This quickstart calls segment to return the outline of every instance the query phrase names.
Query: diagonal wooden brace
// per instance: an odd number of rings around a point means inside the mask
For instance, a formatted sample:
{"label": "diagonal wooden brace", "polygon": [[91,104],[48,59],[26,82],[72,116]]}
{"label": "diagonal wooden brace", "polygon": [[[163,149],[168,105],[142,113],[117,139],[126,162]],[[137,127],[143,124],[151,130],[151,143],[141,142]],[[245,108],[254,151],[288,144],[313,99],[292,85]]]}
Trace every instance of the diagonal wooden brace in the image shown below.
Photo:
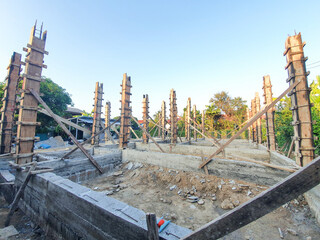
{"label": "diagonal wooden brace", "polygon": [[189,235],[184,237],[183,239],[197,240],[204,239],[218,239],[260,218],[278,208],[284,204],[292,200],[316,186],[320,183],[320,176],[319,172],[320,168],[320,156],[311,162],[310,164],[287,177],[267,190],[261,193],[241,206],[239,206],[210,222]]}
{"label": "diagonal wooden brace", "polygon": [[32,89],[29,89],[29,90],[32,94],[38,101],[39,103],[43,105],[43,106],[51,116],[59,125],[64,131],[72,140],[80,149],[84,154],[99,171],[101,173],[103,173],[103,171],[101,167],[93,158],[89,153],[87,153],[83,146],[82,146],[72,134],[61,121],[60,119],[56,117],[56,116],[42,99],[37,92]]}
{"label": "diagonal wooden brace", "polygon": [[264,114],[271,108],[275,106],[275,104],[279,101],[289,92],[294,88],[301,82],[299,81],[297,81],[293,84],[286,90],[276,99],[271,103],[268,105],[266,105],[264,109],[263,109],[250,119],[245,126],[244,126],[231,138],[211,155],[207,158],[207,160],[200,164],[199,168],[201,168],[208,164],[214,156],[215,156],[221,152],[225,148],[235,139],[243,132],[249,127],[258,119]]}

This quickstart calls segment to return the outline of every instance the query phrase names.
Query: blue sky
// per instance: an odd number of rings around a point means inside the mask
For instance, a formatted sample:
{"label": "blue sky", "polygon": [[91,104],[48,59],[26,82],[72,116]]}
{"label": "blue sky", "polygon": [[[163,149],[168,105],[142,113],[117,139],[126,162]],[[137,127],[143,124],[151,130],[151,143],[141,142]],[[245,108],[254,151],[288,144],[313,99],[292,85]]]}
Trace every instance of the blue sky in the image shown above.
{"label": "blue sky", "polygon": [[[28,42],[31,28],[36,20],[44,23],[44,29],[48,31],[46,50],[50,53],[44,60],[48,67],[42,73],[64,88],[71,94],[75,107],[88,111],[92,110],[95,84],[96,80],[104,84],[104,101],[109,100],[112,105],[112,117],[119,115],[121,83],[123,73],[127,72],[132,80],[132,97],[133,115],[141,118],[143,94],[149,94],[151,115],[160,109],[162,100],[165,100],[168,106],[170,89],[174,88],[177,93],[178,112],[182,115],[182,109],[186,106],[188,96],[200,111],[205,108],[213,94],[224,90],[234,97],[239,96],[250,102],[257,91],[262,95],[262,79],[264,75],[270,74],[275,98],[289,86],[286,82],[287,73],[284,69],[286,61],[283,55],[285,41],[288,35],[301,32],[303,41],[306,41],[305,55],[309,57],[307,65],[320,60],[320,1],[272,1],[171,1],[167,0],[159,1],[70,1],[35,1],[0,0],[0,80],[4,79],[7,73],[6,68],[13,51],[23,53],[23,60],[25,55],[22,49]],[[320,66],[310,69],[309,84],[320,72]]]}

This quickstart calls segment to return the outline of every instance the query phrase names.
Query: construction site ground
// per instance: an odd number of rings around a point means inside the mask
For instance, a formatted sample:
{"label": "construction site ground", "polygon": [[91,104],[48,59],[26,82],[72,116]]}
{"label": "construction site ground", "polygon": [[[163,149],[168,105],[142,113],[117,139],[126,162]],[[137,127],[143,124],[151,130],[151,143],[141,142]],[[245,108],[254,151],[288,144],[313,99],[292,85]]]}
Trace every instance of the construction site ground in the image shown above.
{"label": "construction site ground", "polygon": [[[219,216],[244,203],[268,188],[260,185],[236,180],[215,177],[215,176],[198,173],[193,173],[163,168],[156,166],[130,162],[124,164],[112,174],[102,175],[97,178],[81,183],[95,191],[103,192],[108,196],[112,197],[144,211],[154,213],[159,217],[163,216],[167,220],[184,227],[194,230],[204,225]],[[244,227],[224,237],[224,239],[320,239],[320,229],[303,196],[301,196],[296,199],[284,205],[271,213]]]}

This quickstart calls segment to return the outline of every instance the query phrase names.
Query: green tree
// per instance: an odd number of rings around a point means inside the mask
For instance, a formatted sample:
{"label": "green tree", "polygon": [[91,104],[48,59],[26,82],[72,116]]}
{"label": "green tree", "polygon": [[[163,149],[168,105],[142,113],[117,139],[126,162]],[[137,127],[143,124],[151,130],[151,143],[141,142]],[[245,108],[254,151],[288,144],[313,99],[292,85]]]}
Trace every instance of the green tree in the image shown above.
{"label": "green tree", "polygon": [[313,131],[315,139],[315,148],[316,146],[315,152],[318,156],[320,153],[320,146],[319,148],[320,142],[320,76],[316,76],[316,80],[313,81],[310,86],[311,87],[310,100],[312,104],[313,102],[313,107],[311,108],[312,118],[315,123],[314,125],[313,123]]}
{"label": "green tree", "polygon": [[239,97],[232,98],[227,92],[223,91],[215,94],[209,101],[211,104],[207,106],[206,113],[206,127],[211,130],[223,130],[225,135],[226,134],[242,124],[246,118],[246,110],[247,106],[245,104],[246,101]]}
{"label": "green tree", "polygon": [[[65,118],[66,114],[65,112],[68,105],[73,105],[71,97],[69,93],[63,88],[57,84],[53,82],[50,78],[43,77],[43,80],[40,85],[40,91],[42,95],[42,99],[55,114]],[[55,134],[64,134],[62,130],[52,118],[39,112],[37,121],[41,122],[41,126],[36,129],[37,133],[42,133],[54,130]]]}

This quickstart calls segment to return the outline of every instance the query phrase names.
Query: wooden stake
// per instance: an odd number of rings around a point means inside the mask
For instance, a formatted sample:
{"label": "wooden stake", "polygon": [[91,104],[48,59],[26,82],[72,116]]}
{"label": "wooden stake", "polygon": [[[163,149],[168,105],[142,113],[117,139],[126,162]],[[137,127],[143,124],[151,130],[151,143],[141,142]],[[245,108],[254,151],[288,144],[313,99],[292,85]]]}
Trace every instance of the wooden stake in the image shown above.
{"label": "wooden stake", "polygon": [[146,214],[146,218],[148,233],[148,240],[159,240],[158,226],[157,225],[156,215],[152,213],[148,213]]}
{"label": "wooden stake", "polygon": [[191,98],[188,98],[187,104],[186,115],[187,113],[186,124],[187,124],[186,127],[186,139],[191,145],[191,134],[190,127],[191,111]]}
{"label": "wooden stake", "polygon": [[149,133],[149,124],[148,120],[149,108],[149,103],[148,94],[144,95],[143,96],[143,103],[142,101],[143,107],[143,128],[146,130],[143,133],[142,138],[143,136],[143,143],[146,144],[149,142],[148,135],[145,133]]}
{"label": "wooden stake", "polygon": [[201,168],[210,162],[212,158],[218,154],[235,139],[258,119],[264,114],[271,108],[275,106],[275,104],[279,101],[289,92],[301,82],[299,81],[297,81],[286,90],[276,99],[269,105],[266,105],[264,109],[263,109],[249,120],[245,126],[240,129],[237,133],[224,144],[215,152],[207,158],[207,160],[201,164],[200,164],[199,168]]}
{"label": "wooden stake", "polygon": [[9,226],[11,218],[13,215],[18,206],[19,201],[22,196],[27,185],[32,176],[32,172],[35,168],[37,163],[35,161],[34,164],[31,165],[25,179],[19,189],[15,196],[15,197],[12,203],[11,204],[10,209],[5,222],[5,227]]}
{"label": "wooden stake", "polygon": [[292,139],[289,150],[287,156],[289,159],[290,157],[290,156],[293,150],[294,144],[294,138],[292,138]]}
{"label": "wooden stake", "polygon": [[[267,139],[267,146],[269,150],[274,151],[276,150],[275,132],[274,127],[274,112],[275,110],[276,109],[272,108],[268,110],[266,114],[266,119]],[[264,85],[263,88],[264,92],[265,100],[264,104],[270,104],[272,101],[272,87],[269,75],[263,77],[263,81]]]}
{"label": "wooden stake", "polygon": [[202,122],[201,123],[202,125],[201,130],[202,128],[202,133],[205,134],[205,112],[206,111],[202,110]]}
{"label": "wooden stake", "polygon": [[[256,123],[255,121],[252,125],[252,140],[253,142],[257,142],[257,134],[256,127]],[[251,108],[252,116],[255,116],[256,114],[256,108],[255,101],[253,98],[251,101]]]}
{"label": "wooden stake", "polygon": [[162,136],[162,140],[164,141],[166,137],[166,105],[165,101],[162,102],[161,115],[162,119],[161,120],[162,135],[160,136]]}
{"label": "wooden stake", "polygon": [[[67,153],[63,156],[62,157],[61,159],[65,159],[67,158],[80,147],[77,146],[69,152]],[[97,134],[100,134],[108,128],[112,128],[110,127],[112,126],[121,119],[118,119],[115,121],[110,125],[99,131]],[[95,136],[93,135],[85,141],[80,144],[82,146],[87,143],[91,141],[90,140]]]}
{"label": "wooden stake", "polygon": [[[257,129],[256,127],[257,131],[256,129],[257,135],[257,143],[262,144],[262,131],[261,122],[261,118],[258,118],[256,122],[257,126],[256,125]],[[260,99],[259,94],[257,91],[255,95],[256,112],[257,114],[260,110]]]}
{"label": "wooden stake", "polygon": [[140,126],[138,122],[135,118],[131,116],[131,119],[135,121],[138,125],[140,128],[141,129],[145,132],[145,133],[155,144],[161,151],[161,152],[165,153],[165,152],[160,146],[153,138],[154,137],[150,136],[151,135],[147,132],[146,131],[143,127]]}
{"label": "wooden stake", "polygon": [[110,128],[108,128],[109,124],[110,126],[111,112],[111,102],[107,101],[105,107],[105,127],[107,127],[105,132],[105,142],[109,141],[107,140],[112,140],[112,136],[110,137],[108,136],[107,131],[111,132],[110,131]]}
{"label": "wooden stake", "polygon": [[72,134],[65,126],[60,120],[59,118],[56,118],[56,116],[42,99],[36,91],[32,89],[29,89],[30,92],[35,98],[47,111],[58,124],[64,131],[72,140],[80,149],[84,154],[99,171],[101,173],[103,173],[103,171],[99,164],[95,161],[91,155],[87,153],[85,149],[83,147]]}
{"label": "wooden stake", "polygon": [[16,107],[16,95],[21,68],[21,54],[14,52],[11,58],[10,63],[8,67],[8,74],[6,78],[6,87],[4,88],[3,105],[1,111],[0,136],[0,154],[10,153],[12,144],[12,131],[14,124],[14,114]]}
{"label": "wooden stake", "polygon": [[[198,121],[196,119],[196,105],[193,105],[193,118],[194,122]],[[197,133],[195,129],[193,135],[194,141],[197,141]]]}

